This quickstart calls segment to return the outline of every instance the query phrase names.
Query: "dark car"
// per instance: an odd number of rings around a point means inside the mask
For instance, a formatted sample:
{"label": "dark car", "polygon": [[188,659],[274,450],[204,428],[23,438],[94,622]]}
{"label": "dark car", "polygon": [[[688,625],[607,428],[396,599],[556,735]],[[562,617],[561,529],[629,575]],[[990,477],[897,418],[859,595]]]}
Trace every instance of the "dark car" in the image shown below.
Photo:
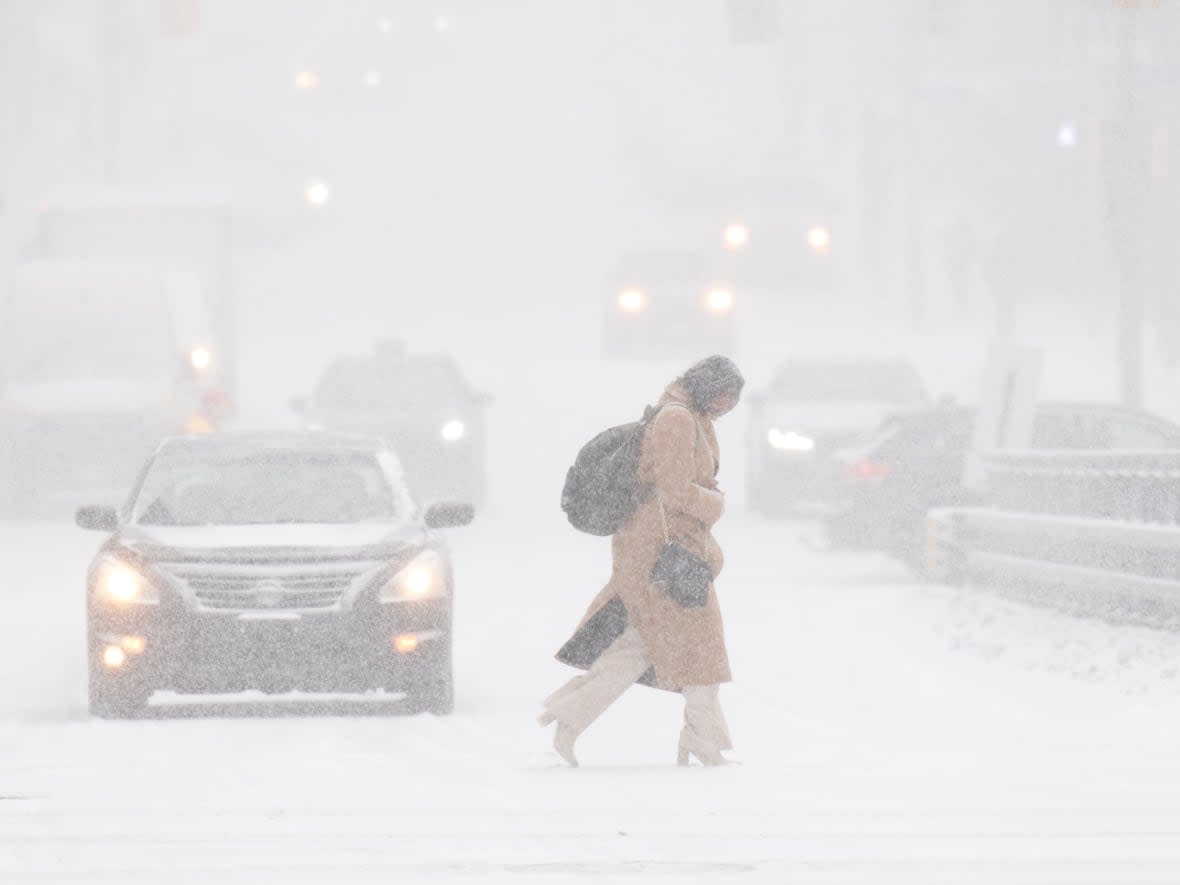
{"label": "dark car", "polygon": [[484,413],[490,396],[473,391],[451,356],[432,354],[408,354],[398,341],[379,344],[372,356],[339,358],[321,375],[310,398],[293,400],[293,407],[304,414],[308,428],[364,433],[380,436],[390,443],[403,463],[412,493],[422,501],[458,498],[480,505],[486,500],[486,427]]}
{"label": "dark car", "polygon": [[732,352],[735,338],[734,320],[737,303],[733,286],[721,273],[717,264],[702,253],[687,251],[647,251],[629,253],[619,260],[609,277],[604,320],[604,348],[611,355],[644,358],[696,356],[703,352]]}
{"label": "dark car", "polygon": [[[835,510],[824,520],[828,537],[833,546],[883,550],[918,565],[921,561],[926,513],[933,507],[971,504],[971,494],[963,482],[967,459],[973,443],[975,412],[972,408],[945,404],[935,408],[891,416],[866,443],[837,452],[829,462]],[[1039,405],[1034,416],[1032,447],[1039,450],[1163,450],[1180,448],[1180,426],[1148,412],[1111,405],[1087,403],[1051,403]]]}
{"label": "dark car", "polygon": [[158,689],[185,694],[223,694],[255,689],[265,692],[403,692],[411,709],[450,713],[453,694],[451,665],[452,569],[447,547],[435,530],[470,523],[473,508],[463,503],[439,504],[420,514],[405,487],[397,459],[382,440],[339,434],[293,432],[172,438],[163,442],[151,457],[123,508],[89,507],[77,511],[79,527],[113,532],[92,561],[87,580],[89,703],[95,716],[127,716],[138,712]]}
{"label": "dark car", "polygon": [[838,450],[865,438],[889,415],[900,410],[918,408],[927,404],[927,392],[917,371],[909,362],[899,359],[797,359],[786,362],[776,372],[767,388],[748,397],[751,404],[747,438],[747,499],[752,510],[769,515],[822,513],[827,507],[826,460]]}

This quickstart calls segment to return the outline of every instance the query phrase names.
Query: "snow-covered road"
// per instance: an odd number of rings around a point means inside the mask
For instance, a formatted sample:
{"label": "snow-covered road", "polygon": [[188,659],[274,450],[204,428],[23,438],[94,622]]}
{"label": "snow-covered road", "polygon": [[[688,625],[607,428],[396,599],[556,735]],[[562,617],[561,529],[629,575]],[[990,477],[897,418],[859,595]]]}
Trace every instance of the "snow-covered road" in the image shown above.
{"label": "snow-covered road", "polygon": [[97,540],[61,523],[0,525],[7,630],[0,651],[0,882],[377,882],[596,881],[890,883],[1176,883],[1180,878],[1180,755],[1176,753],[1179,644],[1172,635],[1073,620],[967,592],[917,585],[880,558],[816,553],[797,541],[801,527],[734,518],[721,531],[730,563],[721,585],[737,681],[724,692],[741,764],[718,770],[674,767],[678,698],[637,687],[582,739],[582,769],[564,769],[533,721],[539,698],[569,674],[549,657],[575,622],[608,568],[601,543],[562,531],[525,538],[493,519],[455,536],[460,580],[457,622],[458,710],[454,717],[366,715],[247,716],[219,707],[196,716],[165,708],[156,718],[127,722],[88,721],[85,716],[81,572]]}

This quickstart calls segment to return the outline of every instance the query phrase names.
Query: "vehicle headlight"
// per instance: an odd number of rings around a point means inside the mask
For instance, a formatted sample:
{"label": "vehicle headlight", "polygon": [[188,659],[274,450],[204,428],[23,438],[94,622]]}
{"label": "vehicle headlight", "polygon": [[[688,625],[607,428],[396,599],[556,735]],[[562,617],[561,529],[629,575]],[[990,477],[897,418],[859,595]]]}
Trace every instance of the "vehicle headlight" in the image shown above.
{"label": "vehicle headlight", "polygon": [[786,431],[775,428],[770,428],[767,433],[767,442],[773,448],[780,451],[803,452],[813,452],[816,447],[815,439],[804,434],[794,431]]}
{"label": "vehicle headlight", "polygon": [[625,313],[636,314],[641,312],[646,308],[648,301],[646,294],[642,291],[636,288],[626,288],[618,295],[618,307]]}
{"label": "vehicle headlight", "polygon": [[388,603],[412,600],[436,598],[444,594],[446,590],[446,576],[443,562],[437,553],[427,551],[419,555],[384,583],[379,592],[379,602]]}
{"label": "vehicle headlight", "polygon": [[710,290],[707,295],[706,300],[706,304],[709,310],[717,314],[723,314],[732,310],[735,304],[735,300],[733,292],[726,288],[719,287]]}
{"label": "vehicle headlight", "polygon": [[447,422],[443,425],[440,431],[440,435],[443,440],[447,442],[456,442],[461,440],[467,435],[467,428],[465,424],[462,420],[455,419]]}
{"label": "vehicle headlight", "polygon": [[726,226],[723,233],[723,241],[725,248],[731,251],[740,251],[746,247],[749,243],[750,237],[750,230],[745,224],[739,223],[733,223]]}
{"label": "vehicle headlight", "polygon": [[213,361],[213,353],[208,347],[198,346],[192,349],[189,354],[190,363],[193,369],[202,374],[211,368]]}
{"label": "vehicle headlight", "polygon": [[806,235],[806,240],[809,248],[818,255],[827,255],[831,249],[832,237],[830,229],[821,225],[810,227]]}
{"label": "vehicle headlight", "polygon": [[110,559],[103,563],[99,570],[95,586],[96,593],[105,602],[119,606],[139,604],[154,604],[159,602],[159,592],[140,571],[128,563],[115,559]]}

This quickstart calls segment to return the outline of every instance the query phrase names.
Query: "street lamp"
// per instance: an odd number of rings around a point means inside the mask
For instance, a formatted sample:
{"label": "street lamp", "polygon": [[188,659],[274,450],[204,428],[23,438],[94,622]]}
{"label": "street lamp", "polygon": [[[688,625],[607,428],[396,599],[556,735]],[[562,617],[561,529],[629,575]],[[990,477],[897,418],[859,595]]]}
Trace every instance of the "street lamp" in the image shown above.
{"label": "street lamp", "polygon": [[305,193],[305,198],[307,203],[314,208],[319,208],[325,205],[331,199],[331,193],[330,188],[326,182],[318,179],[313,179],[306,184]]}
{"label": "street lamp", "polygon": [[319,84],[319,77],[314,71],[308,70],[302,70],[296,74],[294,81],[296,87],[301,90],[308,91],[316,89]]}

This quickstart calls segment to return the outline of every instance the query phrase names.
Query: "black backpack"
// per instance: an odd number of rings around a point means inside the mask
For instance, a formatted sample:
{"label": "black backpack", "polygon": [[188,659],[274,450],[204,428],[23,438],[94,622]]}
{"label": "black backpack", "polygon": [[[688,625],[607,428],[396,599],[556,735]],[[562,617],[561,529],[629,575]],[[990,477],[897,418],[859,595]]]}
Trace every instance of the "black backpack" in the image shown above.
{"label": "black backpack", "polygon": [[571,524],[577,530],[598,536],[611,536],[622,528],[639,506],[641,493],[638,475],[640,455],[646,427],[659,411],[659,407],[648,406],[641,420],[610,428],[600,433],[582,447],[567,474],[562,493],[561,506]]}

